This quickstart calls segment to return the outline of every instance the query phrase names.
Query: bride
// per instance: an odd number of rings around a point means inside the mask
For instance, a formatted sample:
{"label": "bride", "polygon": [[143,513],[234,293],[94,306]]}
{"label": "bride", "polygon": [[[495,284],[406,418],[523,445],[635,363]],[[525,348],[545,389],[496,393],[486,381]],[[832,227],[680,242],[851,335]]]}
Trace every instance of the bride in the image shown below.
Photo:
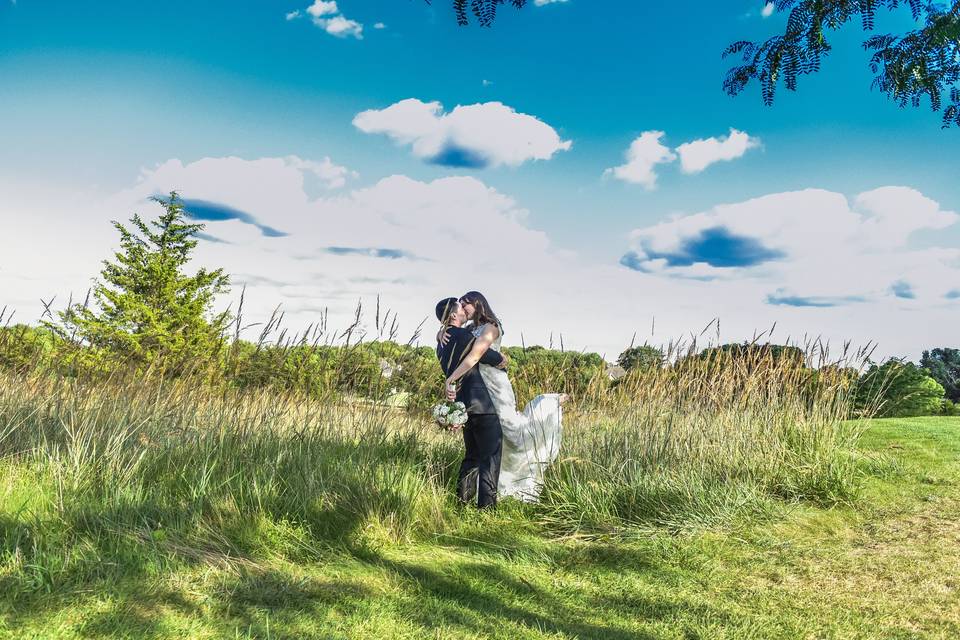
{"label": "bride", "polygon": [[[544,470],[554,461],[559,452],[562,429],[562,405],[568,398],[567,394],[550,393],[537,396],[521,412],[517,412],[517,404],[513,388],[506,371],[484,364],[479,364],[479,371],[493,402],[502,426],[503,439],[501,465],[498,486],[498,496],[512,496],[524,501],[533,502],[537,500],[543,485]],[[502,325],[481,292],[471,291],[461,297],[459,301],[467,319],[473,322],[472,332],[476,340],[473,348],[447,380],[447,390],[475,366],[487,349],[492,348],[499,351],[503,332]]]}

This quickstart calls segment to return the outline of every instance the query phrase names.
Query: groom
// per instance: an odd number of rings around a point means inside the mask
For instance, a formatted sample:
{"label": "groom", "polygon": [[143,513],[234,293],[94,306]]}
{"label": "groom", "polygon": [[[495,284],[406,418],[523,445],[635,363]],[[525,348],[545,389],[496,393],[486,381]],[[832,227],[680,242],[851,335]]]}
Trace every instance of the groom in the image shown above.
{"label": "groom", "polygon": [[[467,409],[468,419],[463,431],[465,454],[458,476],[457,495],[462,502],[469,503],[476,497],[478,508],[496,506],[501,457],[502,429],[496,410],[481,376],[477,365],[462,377],[456,395],[457,401],[463,402]],[[473,346],[475,339],[471,331],[462,327],[466,319],[457,298],[447,298],[437,303],[436,314],[450,336],[445,345],[438,341],[437,355],[445,375],[449,376],[457,367]],[[507,359],[497,351],[488,348],[479,363],[505,368]]]}

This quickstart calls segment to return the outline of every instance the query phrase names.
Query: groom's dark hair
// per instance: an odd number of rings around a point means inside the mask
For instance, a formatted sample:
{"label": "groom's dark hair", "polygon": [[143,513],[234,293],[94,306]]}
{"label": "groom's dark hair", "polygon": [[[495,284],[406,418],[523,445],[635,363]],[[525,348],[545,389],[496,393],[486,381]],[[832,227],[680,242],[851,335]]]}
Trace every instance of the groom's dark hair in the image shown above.
{"label": "groom's dark hair", "polygon": [[450,315],[455,309],[457,304],[459,303],[457,298],[449,297],[451,298],[446,298],[437,303],[436,308],[436,314],[439,321],[446,322]]}

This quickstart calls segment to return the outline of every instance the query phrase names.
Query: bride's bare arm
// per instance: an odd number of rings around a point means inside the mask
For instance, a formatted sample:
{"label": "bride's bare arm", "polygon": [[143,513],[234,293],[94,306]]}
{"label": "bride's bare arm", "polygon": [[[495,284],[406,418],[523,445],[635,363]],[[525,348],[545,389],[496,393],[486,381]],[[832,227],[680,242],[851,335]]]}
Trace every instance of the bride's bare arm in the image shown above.
{"label": "bride's bare arm", "polygon": [[475,341],[471,350],[456,369],[451,373],[447,380],[448,387],[456,382],[476,365],[484,354],[499,336],[499,330],[496,326],[490,325],[485,329],[483,334]]}

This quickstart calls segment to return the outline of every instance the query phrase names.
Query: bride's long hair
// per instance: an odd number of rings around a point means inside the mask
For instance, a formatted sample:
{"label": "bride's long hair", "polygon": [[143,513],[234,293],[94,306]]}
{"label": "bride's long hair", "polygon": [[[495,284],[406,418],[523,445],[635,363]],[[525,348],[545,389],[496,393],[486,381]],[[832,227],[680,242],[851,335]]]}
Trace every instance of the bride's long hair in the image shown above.
{"label": "bride's long hair", "polygon": [[501,336],[504,332],[501,322],[491,308],[489,303],[484,295],[477,291],[470,291],[460,297],[461,304],[466,303],[472,304],[475,308],[475,312],[473,320],[475,326],[480,326],[487,323],[493,324],[499,328]]}

